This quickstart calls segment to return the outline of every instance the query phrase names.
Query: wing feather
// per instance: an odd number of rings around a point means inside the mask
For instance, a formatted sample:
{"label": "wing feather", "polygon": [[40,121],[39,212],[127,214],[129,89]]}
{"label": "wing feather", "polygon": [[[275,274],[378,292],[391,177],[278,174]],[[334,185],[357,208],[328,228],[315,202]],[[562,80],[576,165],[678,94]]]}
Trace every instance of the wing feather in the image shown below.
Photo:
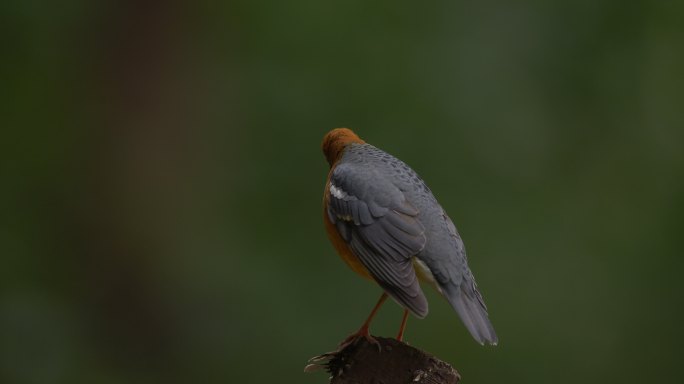
{"label": "wing feather", "polygon": [[343,164],[335,168],[331,175],[328,208],[328,217],[334,224],[340,235],[378,283],[392,297],[419,317],[424,317],[428,310],[427,301],[419,285],[413,266],[413,257],[423,249],[426,240],[423,226],[418,219],[418,210],[409,203],[403,193],[389,181],[371,173],[367,169],[349,164]]}

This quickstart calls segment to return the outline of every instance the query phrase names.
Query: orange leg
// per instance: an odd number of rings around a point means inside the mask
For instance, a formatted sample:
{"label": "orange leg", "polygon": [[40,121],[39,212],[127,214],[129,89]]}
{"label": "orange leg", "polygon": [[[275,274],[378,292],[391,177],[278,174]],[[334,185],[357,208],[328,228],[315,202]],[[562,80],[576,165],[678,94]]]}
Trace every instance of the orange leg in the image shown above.
{"label": "orange leg", "polygon": [[406,325],[409,312],[406,308],[404,311],[399,331],[396,339],[399,341],[402,341]]}
{"label": "orange leg", "polygon": [[384,291],[383,293],[374,307],[366,320],[362,325],[359,330],[348,337],[340,344],[340,347],[343,348],[350,344],[354,343],[361,338],[364,338],[370,342],[379,346],[378,342],[370,335],[369,328],[370,324],[375,316],[377,312],[382,305],[384,303],[388,296]]}

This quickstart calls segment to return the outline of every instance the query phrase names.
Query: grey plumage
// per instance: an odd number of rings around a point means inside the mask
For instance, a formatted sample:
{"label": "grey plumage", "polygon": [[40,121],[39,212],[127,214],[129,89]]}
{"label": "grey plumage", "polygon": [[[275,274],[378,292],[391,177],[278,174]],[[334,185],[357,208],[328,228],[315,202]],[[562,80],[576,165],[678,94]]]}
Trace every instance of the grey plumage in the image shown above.
{"label": "grey plumage", "polygon": [[454,225],[420,177],[402,161],[369,144],[352,143],[346,147],[330,178],[330,193],[327,215],[343,239],[378,283],[388,294],[418,317],[424,317],[428,311],[427,301],[420,287],[414,268],[414,257],[424,264],[434,278],[434,285],[453,307],[473,337],[480,343],[496,344],[498,340],[488,316],[487,310],[468,265],[464,245]]}

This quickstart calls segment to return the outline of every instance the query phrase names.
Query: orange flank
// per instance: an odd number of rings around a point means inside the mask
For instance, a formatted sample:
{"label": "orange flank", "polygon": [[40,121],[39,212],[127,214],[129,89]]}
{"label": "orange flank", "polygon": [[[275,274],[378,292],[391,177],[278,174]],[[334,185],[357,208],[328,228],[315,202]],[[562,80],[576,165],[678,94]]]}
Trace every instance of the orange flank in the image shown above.
{"label": "orange flank", "polygon": [[334,165],[329,172],[324,194],[323,207],[323,215],[326,231],[331,242],[341,257],[354,272],[368,279],[373,280],[365,266],[360,261],[352,252],[345,241],[341,237],[334,224],[329,220],[327,212],[327,206],[329,202],[329,190],[330,176],[334,169]]}

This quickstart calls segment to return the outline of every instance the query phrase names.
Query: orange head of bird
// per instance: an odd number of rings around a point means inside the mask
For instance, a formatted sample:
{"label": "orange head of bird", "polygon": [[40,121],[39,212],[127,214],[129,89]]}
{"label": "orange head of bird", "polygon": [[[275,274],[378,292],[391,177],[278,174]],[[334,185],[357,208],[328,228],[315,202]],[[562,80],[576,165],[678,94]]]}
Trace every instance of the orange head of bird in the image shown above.
{"label": "orange head of bird", "polygon": [[361,139],[351,130],[347,128],[335,128],[325,135],[321,146],[324,154],[330,166],[331,166],[337,161],[343,150],[348,144],[355,143],[366,143]]}

